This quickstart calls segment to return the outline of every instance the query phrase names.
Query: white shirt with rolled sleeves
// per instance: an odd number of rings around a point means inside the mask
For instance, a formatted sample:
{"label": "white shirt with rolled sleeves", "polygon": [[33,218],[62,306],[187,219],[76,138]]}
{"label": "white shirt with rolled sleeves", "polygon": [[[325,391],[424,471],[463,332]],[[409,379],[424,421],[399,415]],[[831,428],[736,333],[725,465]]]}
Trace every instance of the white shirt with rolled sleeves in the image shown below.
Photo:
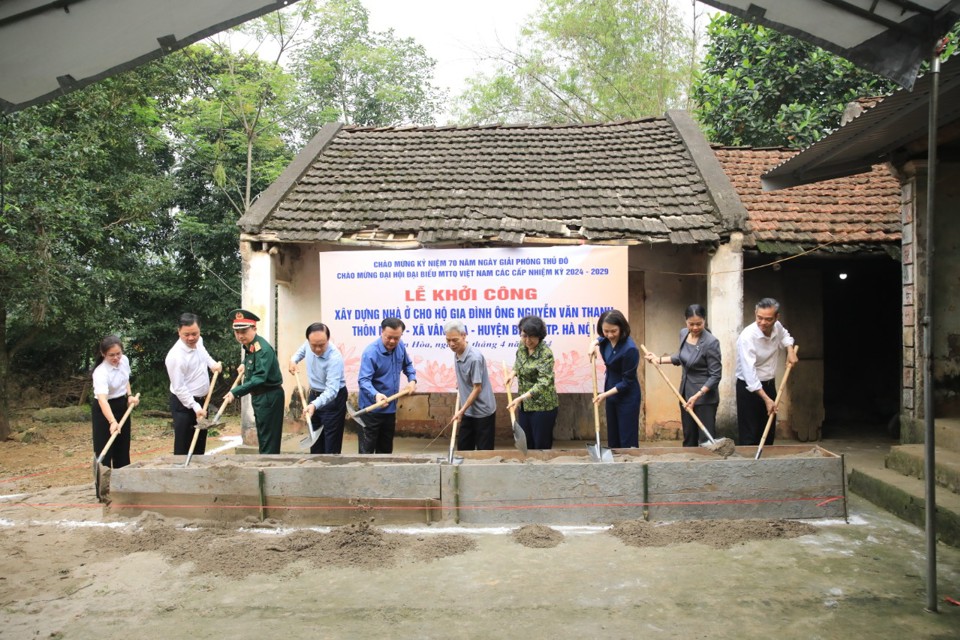
{"label": "white shirt with rolled sleeves", "polygon": [[119,364],[115,367],[111,365],[105,360],[94,369],[92,376],[93,392],[95,396],[106,395],[108,400],[118,398],[127,394],[127,389],[131,371],[129,361],[126,355],[122,355]]}
{"label": "white shirt with rolled sleeves", "polygon": [[296,364],[306,358],[308,379],[311,388],[321,394],[311,403],[318,410],[333,400],[346,384],[343,359],[338,349],[329,340],[323,355],[318,357],[310,348],[310,343],[305,341],[291,359],[291,363]]}
{"label": "white shirt with rolled sleeves", "polygon": [[747,390],[753,393],[761,388],[761,382],[773,379],[776,375],[777,357],[780,349],[793,346],[795,342],[793,338],[780,322],[776,321],[769,337],[765,336],[762,331],[755,322],[744,329],[738,338],[737,345],[736,377],[746,383]]}
{"label": "white shirt with rolled sleeves", "polygon": [[194,398],[205,396],[209,390],[210,379],[208,370],[217,364],[204,347],[202,337],[198,341],[196,347],[192,349],[179,339],[166,356],[165,363],[170,381],[170,392],[176,396],[185,408],[189,408],[196,412],[203,408]]}

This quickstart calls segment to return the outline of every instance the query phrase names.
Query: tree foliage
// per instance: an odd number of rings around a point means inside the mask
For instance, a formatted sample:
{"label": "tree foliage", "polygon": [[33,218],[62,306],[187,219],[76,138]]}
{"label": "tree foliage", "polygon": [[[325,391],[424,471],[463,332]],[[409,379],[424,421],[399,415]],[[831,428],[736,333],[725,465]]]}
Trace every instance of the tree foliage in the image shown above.
{"label": "tree foliage", "polygon": [[520,121],[551,123],[605,121],[664,115],[664,110],[682,105],[690,72],[690,56],[693,40],[685,34],[683,22],[670,0],[544,0],[541,10],[523,27],[520,44],[513,48],[504,47],[494,55],[498,65],[494,74],[476,76],[468,81],[468,90],[457,99],[457,117],[462,124]]}
{"label": "tree foliage", "polygon": [[796,38],[742,20],[733,15],[717,14],[709,24],[706,51],[693,91],[697,116],[708,139],[715,143],[729,145],[802,147],[811,144],[839,125],[844,106],[857,98],[886,95],[896,86],[892,82],[857,67],[846,60]]}
{"label": "tree foliage", "polygon": [[398,38],[393,31],[370,32],[368,13],[359,0],[330,0],[309,14],[310,38],[292,52],[293,70],[299,85],[299,126],[308,138],[326,122],[340,121],[348,124],[377,126],[432,123],[445,95],[431,83],[436,62],[427,55],[425,49],[410,38]]}
{"label": "tree foliage", "polygon": [[[307,1],[242,26],[245,33],[276,44],[272,60],[228,47],[229,40],[199,44],[43,105],[31,107],[0,120],[1,194],[0,223],[0,441],[9,434],[9,381],[29,384],[88,373],[96,343],[107,333],[119,333],[132,360],[137,389],[147,391],[147,404],[166,404],[164,356],[175,339],[176,316],[186,311],[200,314],[207,348],[227,364],[236,362],[237,346],[223,318],[240,302],[241,265],[237,219],[288,165],[296,145],[327,120],[348,114],[347,122],[378,125],[428,121],[440,97],[430,83],[433,63],[413,41],[368,32],[365,10],[354,0],[337,0],[321,5]],[[288,53],[304,69],[333,68],[330,83],[316,83],[318,76],[290,73],[278,63]]]}
{"label": "tree foliage", "polygon": [[162,139],[154,94],[167,92],[164,80],[147,71],[126,74],[91,86],[52,103],[4,117],[1,134],[3,149],[3,205],[0,215],[0,371],[0,436],[7,427],[7,382],[19,363],[29,363],[25,370],[42,375],[80,367],[98,339],[95,328],[123,329],[126,318],[123,305],[128,295],[128,274],[137,269],[143,253],[165,224],[163,214],[173,197],[173,183],[166,171],[173,163],[173,155]]}

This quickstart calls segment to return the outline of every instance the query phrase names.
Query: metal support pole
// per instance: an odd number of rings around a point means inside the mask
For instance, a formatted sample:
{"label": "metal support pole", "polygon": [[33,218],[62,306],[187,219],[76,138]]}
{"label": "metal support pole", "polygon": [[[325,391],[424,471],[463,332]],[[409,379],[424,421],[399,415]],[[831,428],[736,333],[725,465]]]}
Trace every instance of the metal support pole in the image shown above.
{"label": "metal support pole", "polygon": [[934,220],[937,167],[938,110],[940,59],[938,42],[931,57],[931,78],[929,108],[927,178],[925,229],[925,266],[923,326],[923,381],[925,434],[924,438],[925,460],[924,466],[925,482],[925,523],[927,566],[926,586],[927,598],[926,610],[934,613],[938,612],[936,543],[935,421],[933,363]]}

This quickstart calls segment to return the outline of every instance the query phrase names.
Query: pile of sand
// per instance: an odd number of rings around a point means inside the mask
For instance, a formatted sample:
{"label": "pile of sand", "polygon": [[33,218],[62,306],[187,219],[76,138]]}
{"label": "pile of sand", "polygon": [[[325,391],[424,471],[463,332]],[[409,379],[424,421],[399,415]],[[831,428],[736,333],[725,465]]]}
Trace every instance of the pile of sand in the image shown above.
{"label": "pile of sand", "polygon": [[515,541],[524,546],[532,548],[550,548],[555,547],[564,541],[564,534],[548,526],[537,524],[524,526],[514,531],[512,535]]}
{"label": "pile of sand", "polygon": [[[132,532],[113,530],[99,530],[90,534],[90,545],[94,548],[108,549],[123,555],[139,552],[157,552],[174,564],[193,563],[194,571],[236,579],[256,573],[264,574],[275,573],[298,561],[305,561],[315,566],[329,565],[367,569],[396,565],[404,561],[430,561],[463,553],[476,549],[476,542],[467,536],[450,534],[412,538],[406,535],[386,532],[370,523],[364,522],[334,528],[328,533],[305,529],[282,535],[237,530],[226,526],[208,525],[201,528],[183,528],[155,514],[146,514],[138,519],[138,527]],[[267,529],[275,527],[275,523],[259,523],[258,528]]]}
{"label": "pile of sand", "polygon": [[660,524],[636,520],[616,523],[609,532],[627,545],[639,547],[656,547],[693,542],[697,542],[718,548],[727,548],[753,540],[789,539],[814,533],[816,528],[804,522],[788,520],[702,520]]}

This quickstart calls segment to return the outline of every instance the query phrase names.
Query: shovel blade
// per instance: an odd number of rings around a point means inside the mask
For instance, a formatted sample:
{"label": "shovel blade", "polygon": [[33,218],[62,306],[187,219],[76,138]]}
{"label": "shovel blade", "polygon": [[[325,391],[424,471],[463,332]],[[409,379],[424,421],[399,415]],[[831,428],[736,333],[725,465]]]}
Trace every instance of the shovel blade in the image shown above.
{"label": "shovel blade", "polygon": [[360,417],[360,412],[350,405],[350,402],[346,403],[346,407],[348,415],[359,427],[364,428],[367,426]]}
{"label": "shovel blade", "polygon": [[95,489],[95,494],[98,501],[102,501],[101,496],[100,471],[100,464],[98,458],[94,455],[93,466],[93,473]]}
{"label": "shovel blade", "polygon": [[528,453],[528,447],[525,433],[515,420],[512,425],[515,447],[525,455]]}
{"label": "shovel blade", "polygon": [[612,451],[599,445],[591,444],[587,444],[586,447],[591,459],[595,462],[613,462],[614,460]]}
{"label": "shovel blade", "polygon": [[705,448],[725,458],[726,458],[735,453],[735,444],[730,438],[719,438],[711,442],[702,443],[700,446]]}
{"label": "shovel blade", "polygon": [[299,444],[301,449],[308,450],[319,440],[323,432],[323,427],[317,430],[314,430],[308,420],[307,425],[309,431],[308,435],[301,439]]}

